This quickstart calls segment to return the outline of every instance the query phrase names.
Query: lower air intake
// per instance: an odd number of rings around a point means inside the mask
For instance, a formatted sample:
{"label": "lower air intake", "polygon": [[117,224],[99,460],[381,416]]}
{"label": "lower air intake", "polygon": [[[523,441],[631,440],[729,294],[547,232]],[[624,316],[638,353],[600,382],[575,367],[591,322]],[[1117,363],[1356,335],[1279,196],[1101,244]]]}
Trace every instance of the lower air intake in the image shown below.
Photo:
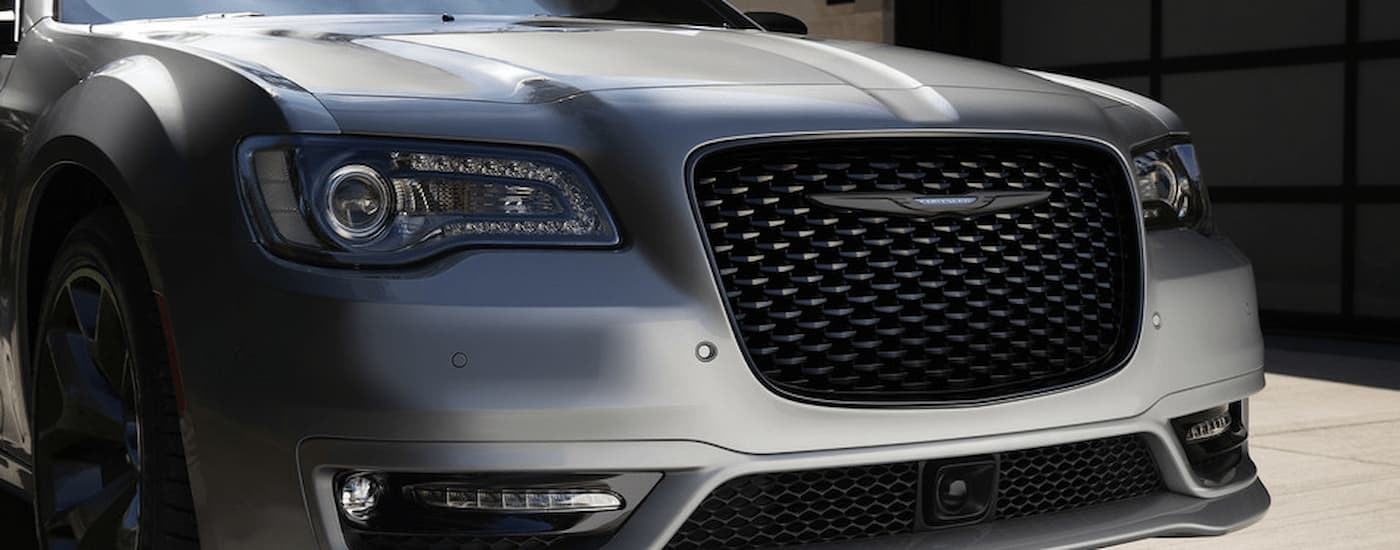
{"label": "lower air intake", "polygon": [[[777,547],[867,539],[911,533],[923,528],[918,517],[920,462],[751,475],[728,481],[708,496],[668,543],[667,550],[697,550]],[[1144,436],[1131,435],[1000,454],[1000,477],[992,521],[1044,515],[1128,500],[1162,491],[1164,486]]]}
{"label": "lower air intake", "polygon": [[351,550],[595,550],[601,547],[601,541],[560,536],[492,537],[364,533],[351,531],[347,533],[346,539],[347,545]]}

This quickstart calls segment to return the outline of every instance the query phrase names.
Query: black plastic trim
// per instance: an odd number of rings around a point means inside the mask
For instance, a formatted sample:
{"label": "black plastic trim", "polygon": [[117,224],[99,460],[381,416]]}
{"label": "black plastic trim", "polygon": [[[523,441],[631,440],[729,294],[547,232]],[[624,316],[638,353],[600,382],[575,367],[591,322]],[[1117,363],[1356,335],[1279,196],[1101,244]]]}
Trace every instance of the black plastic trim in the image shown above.
{"label": "black plastic trim", "polygon": [[[844,408],[920,408],[924,409],[963,408],[1025,400],[1062,392],[1096,383],[1117,374],[1130,363],[1136,355],[1145,322],[1146,278],[1147,269],[1144,249],[1146,231],[1141,222],[1141,207],[1132,184],[1134,180],[1130,157],[1105,142],[1074,136],[1040,134],[1029,132],[984,133],[955,131],[916,133],[893,131],[886,132],[872,131],[831,134],[806,134],[741,137],[713,142],[699,147],[691,153],[686,166],[686,191],[691,204],[695,228],[703,242],[715,290],[728,318],[731,333],[754,377],[765,387],[779,396],[801,403]],[[1136,311],[1124,318],[1137,318],[1138,322],[1130,323],[1129,334],[1122,339],[1129,344],[1119,364],[1095,376],[1062,385],[986,399],[938,401],[868,401],[823,399],[791,392],[772,383],[757,368],[744,341],[732,304],[724,296],[722,277],[703,218],[695,187],[696,170],[700,162],[709,155],[750,147],[788,143],[853,141],[863,139],[935,140],[940,139],[998,140],[1012,142],[1043,142],[1079,146],[1097,150],[1115,159],[1121,170],[1122,182],[1132,196],[1139,223],[1133,224],[1132,249],[1136,254],[1136,270],[1137,286],[1134,304]]]}

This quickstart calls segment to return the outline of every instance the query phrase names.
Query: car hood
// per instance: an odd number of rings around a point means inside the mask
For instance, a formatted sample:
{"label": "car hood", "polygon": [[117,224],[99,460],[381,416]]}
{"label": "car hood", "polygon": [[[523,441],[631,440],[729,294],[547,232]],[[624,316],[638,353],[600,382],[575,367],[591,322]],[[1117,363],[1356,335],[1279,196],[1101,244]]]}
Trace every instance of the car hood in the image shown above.
{"label": "car hood", "polygon": [[460,18],[454,21],[418,16],[308,16],[120,23],[96,27],[94,32],[156,43],[220,59],[280,85],[297,87],[319,96],[332,95],[449,99],[510,103],[544,103],[601,90],[733,86],[839,86],[874,92],[946,87],[995,89],[1070,94],[1080,92],[1010,68],[943,55],[877,44],[819,40],[773,33],[574,19],[502,17]]}

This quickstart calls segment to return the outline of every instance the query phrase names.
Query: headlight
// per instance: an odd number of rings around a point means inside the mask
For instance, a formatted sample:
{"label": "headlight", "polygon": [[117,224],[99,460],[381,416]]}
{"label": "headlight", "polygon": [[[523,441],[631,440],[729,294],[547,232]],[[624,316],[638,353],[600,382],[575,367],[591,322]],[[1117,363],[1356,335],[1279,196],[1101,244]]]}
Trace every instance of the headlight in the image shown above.
{"label": "headlight", "polygon": [[310,136],[279,138],[251,138],[239,149],[245,200],[263,241],[279,254],[297,259],[345,265],[390,265],[412,262],[449,249],[479,246],[611,247],[619,244],[619,234],[598,192],[580,167],[563,156],[522,149],[355,138]]}
{"label": "headlight", "polygon": [[1138,190],[1143,206],[1145,226],[1149,229],[1190,228],[1207,234],[1212,230],[1209,196],[1202,180],[1193,144],[1152,146],[1134,157]]}

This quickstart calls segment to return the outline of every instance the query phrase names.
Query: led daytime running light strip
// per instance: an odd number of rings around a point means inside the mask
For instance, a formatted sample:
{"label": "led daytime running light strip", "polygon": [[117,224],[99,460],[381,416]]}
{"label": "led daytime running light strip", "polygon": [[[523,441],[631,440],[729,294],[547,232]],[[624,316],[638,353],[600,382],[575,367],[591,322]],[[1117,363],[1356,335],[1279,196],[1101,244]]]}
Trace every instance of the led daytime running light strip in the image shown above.
{"label": "led daytime running light strip", "polygon": [[[544,163],[522,160],[454,156],[419,153],[395,153],[392,157],[399,167],[416,172],[473,176],[509,179],[548,184],[561,194],[573,215],[563,219],[533,220],[487,220],[453,223],[443,228],[443,233],[449,236],[464,235],[522,235],[538,234],[587,236],[611,234],[613,229],[572,173]],[[421,207],[417,203],[430,192],[427,187],[430,182],[409,178],[396,178],[393,182],[403,209],[409,212]]]}
{"label": "led daytime running light strip", "polygon": [[1214,417],[1194,424],[1189,428],[1186,435],[1186,439],[1188,443],[1194,443],[1214,438],[1226,433],[1232,425],[1232,420],[1230,414],[1223,414],[1220,416]]}
{"label": "led daytime running light strip", "polygon": [[622,498],[610,492],[595,490],[496,490],[442,487],[420,487],[412,490],[422,503],[432,507],[491,513],[561,513],[602,512],[620,510],[624,505]]}

